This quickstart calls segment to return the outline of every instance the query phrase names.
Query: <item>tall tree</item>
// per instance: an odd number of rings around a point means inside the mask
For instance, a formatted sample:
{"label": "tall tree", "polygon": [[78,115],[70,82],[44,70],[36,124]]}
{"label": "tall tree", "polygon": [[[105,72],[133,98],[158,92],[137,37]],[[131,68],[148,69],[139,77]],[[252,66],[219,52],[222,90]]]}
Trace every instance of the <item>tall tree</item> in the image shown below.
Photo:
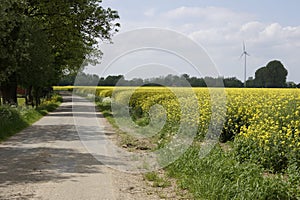
{"label": "tall tree", "polygon": [[[49,65],[48,61],[38,65],[37,51],[30,51],[33,46],[37,47],[40,43],[45,49],[39,55],[47,54],[47,58],[53,59],[51,65],[54,69],[52,78],[60,78],[64,69],[68,69],[73,72],[79,69],[84,60],[94,58],[102,53],[96,49],[99,41],[110,41],[111,37],[117,30],[119,24],[113,21],[119,18],[118,13],[110,8],[104,9],[101,5],[101,0],[74,0],[70,1],[64,0],[2,0],[0,7],[0,85],[3,98],[6,103],[16,103],[16,87],[18,78],[27,84],[29,78],[24,77],[29,68],[24,63],[35,66],[35,71],[47,71]],[[33,29],[37,28],[38,32],[30,31],[28,24],[34,24],[36,25]],[[34,40],[35,35],[44,40]],[[44,75],[41,72],[40,76]]]}
{"label": "tall tree", "polygon": [[41,97],[43,88],[48,88],[55,83],[55,76],[56,74],[54,64],[53,66],[54,57],[51,52],[51,46],[48,40],[46,33],[42,31],[39,26],[33,23],[29,23],[27,26],[28,32],[30,35],[28,38],[29,46],[27,59],[20,63],[20,69],[17,74],[19,84],[26,88],[27,88],[26,101],[27,105],[29,102],[33,105],[38,105]]}
{"label": "tall tree", "polygon": [[97,51],[97,45],[100,40],[110,40],[111,36],[116,31],[119,24],[113,21],[119,17],[116,11],[109,9],[111,8],[105,9],[100,5],[101,0],[75,0],[71,1],[61,0],[29,0],[29,4],[27,13],[30,17],[37,18],[43,26],[45,31],[49,35],[49,39],[53,47],[55,58],[55,64],[61,68],[68,68],[71,70],[77,70],[84,60],[101,52]]}
{"label": "tall tree", "polygon": [[223,80],[225,88],[226,87],[234,87],[236,88],[243,87],[243,83],[235,77],[229,77],[231,78],[226,78]]}
{"label": "tall tree", "polygon": [[22,13],[24,13],[24,5],[23,1],[13,0],[3,0],[0,5],[0,90],[2,94],[4,103],[16,104],[17,100],[16,90],[17,88],[17,72],[19,69],[19,63],[25,59],[27,55],[27,50],[28,44],[26,38],[28,34],[24,31],[23,26],[24,21],[26,21],[26,16]]}
{"label": "tall tree", "polygon": [[266,67],[259,68],[256,72],[255,75],[255,80],[254,80],[256,88],[257,87],[274,87],[272,88],[286,87],[286,81],[288,73],[288,72],[281,62],[277,60],[273,60],[268,63]]}
{"label": "tall tree", "polygon": [[276,60],[269,62],[266,67],[268,74],[266,77],[266,87],[286,87],[286,81],[288,73],[288,72],[281,62],[277,60]]}
{"label": "tall tree", "polygon": [[255,76],[254,85],[256,87],[266,87],[266,82],[268,74],[268,71],[266,67],[262,67],[260,68],[255,72]]}

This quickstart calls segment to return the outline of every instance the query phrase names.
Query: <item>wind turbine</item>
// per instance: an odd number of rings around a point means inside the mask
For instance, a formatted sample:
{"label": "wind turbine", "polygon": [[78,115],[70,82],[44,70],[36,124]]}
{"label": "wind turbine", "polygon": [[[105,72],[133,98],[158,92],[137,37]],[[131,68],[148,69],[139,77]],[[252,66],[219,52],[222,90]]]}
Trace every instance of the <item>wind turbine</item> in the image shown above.
{"label": "wind turbine", "polygon": [[241,59],[244,55],[244,87],[246,87],[246,81],[247,67],[247,56],[250,56],[246,50],[245,43],[244,41],[243,43],[243,52],[240,57]]}

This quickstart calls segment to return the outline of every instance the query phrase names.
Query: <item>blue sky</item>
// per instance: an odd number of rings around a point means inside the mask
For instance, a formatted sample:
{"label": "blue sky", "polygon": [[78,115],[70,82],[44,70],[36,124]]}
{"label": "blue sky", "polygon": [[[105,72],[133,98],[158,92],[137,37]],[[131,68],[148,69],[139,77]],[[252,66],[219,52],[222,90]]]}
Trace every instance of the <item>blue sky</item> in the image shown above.
{"label": "blue sky", "polygon": [[[220,75],[227,77],[236,77],[243,80],[243,60],[239,58],[242,52],[242,44],[244,40],[249,54],[247,66],[247,77],[254,76],[255,70],[265,65],[270,61],[274,59],[280,60],[289,71],[288,80],[291,81],[300,82],[300,16],[299,11],[300,5],[300,1],[295,0],[277,1],[265,0],[238,1],[228,0],[142,0],[103,0],[102,6],[118,10],[120,17],[121,29],[120,33],[138,28],[151,27],[167,28],[183,34],[200,44],[206,51],[216,65]],[[117,69],[114,73],[118,74]]]}

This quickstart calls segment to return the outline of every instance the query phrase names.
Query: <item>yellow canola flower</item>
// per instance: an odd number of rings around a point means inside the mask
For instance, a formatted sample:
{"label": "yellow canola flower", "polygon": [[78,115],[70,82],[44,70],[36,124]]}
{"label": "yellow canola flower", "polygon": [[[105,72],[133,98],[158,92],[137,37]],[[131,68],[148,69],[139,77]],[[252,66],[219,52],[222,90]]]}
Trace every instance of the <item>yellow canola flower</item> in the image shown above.
{"label": "yellow canola flower", "polygon": [[[240,136],[246,140],[251,139],[259,142],[264,148],[271,144],[278,145],[288,144],[286,148],[289,148],[289,145],[299,148],[300,144],[300,90],[290,89],[248,89],[242,88],[238,89],[232,88],[225,88],[227,98],[226,101],[226,112],[225,114],[226,122],[223,129],[225,131],[231,131]],[[199,127],[199,132],[203,132],[209,126],[212,115],[212,105],[218,111],[220,106],[216,103],[212,103],[210,93],[207,88],[193,88],[192,90],[188,88],[171,88],[179,94],[175,96],[171,89],[166,87],[141,87],[136,89],[130,99],[130,105],[134,108],[141,108],[143,112],[148,112],[153,105],[158,104],[162,106],[165,110],[169,123],[178,124],[181,120],[185,120],[189,124],[198,123]],[[117,93],[115,97],[123,103],[128,96],[130,87],[77,87],[76,90],[85,94],[96,89],[96,95],[103,97],[111,95],[114,90]],[[199,118],[194,120],[195,116],[193,114],[195,108],[191,107],[192,97],[191,90],[197,95]],[[191,112],[182,117],[182,107]],[[74,89],[72,85],[65,88],[61,87],[57,87],[54,89]],[[215,98],[217,103],[221,96],[217,94],[212,96]],[[214,118],[215,121],[221,118]]]}

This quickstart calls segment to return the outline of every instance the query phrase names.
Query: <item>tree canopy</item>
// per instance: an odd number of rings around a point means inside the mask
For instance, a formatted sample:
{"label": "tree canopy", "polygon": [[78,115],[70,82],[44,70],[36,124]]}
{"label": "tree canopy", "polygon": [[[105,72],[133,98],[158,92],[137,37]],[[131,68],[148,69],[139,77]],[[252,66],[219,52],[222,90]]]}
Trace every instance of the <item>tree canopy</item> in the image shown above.
{"label": "tree canopy", "polygon": [[280,61],[276,60],[272,60],[274,61],[271,61],[264,67],[259,68],[255,73],[255,79],[251,81],[248,81],[247,86],[249,82],[249,86],[254,87],[274,88],[279,88],[288,86],[286,82],[287,78],[288,72],[287,70]]}
{"label": "tree canopy", "polygon": [[50,86],[59,80],[62,75],[64,70],[67,69],[71,72],[76,72],[85,60],[93,61],[92,58],[97,58],[102,54],[98,49],[98,43],[101,41],[110,41],[114,33],[118,31],[119,23],[115,22],[119,17],[117,12],[109,8],[102,8],[100,0],[74,0],[70,1],[62,0],[2,0],[0,7],[0,87],[3,99],[5,103],[16,103],[16,89],[18,85],[35,90],[35,94],[43,87]]}

